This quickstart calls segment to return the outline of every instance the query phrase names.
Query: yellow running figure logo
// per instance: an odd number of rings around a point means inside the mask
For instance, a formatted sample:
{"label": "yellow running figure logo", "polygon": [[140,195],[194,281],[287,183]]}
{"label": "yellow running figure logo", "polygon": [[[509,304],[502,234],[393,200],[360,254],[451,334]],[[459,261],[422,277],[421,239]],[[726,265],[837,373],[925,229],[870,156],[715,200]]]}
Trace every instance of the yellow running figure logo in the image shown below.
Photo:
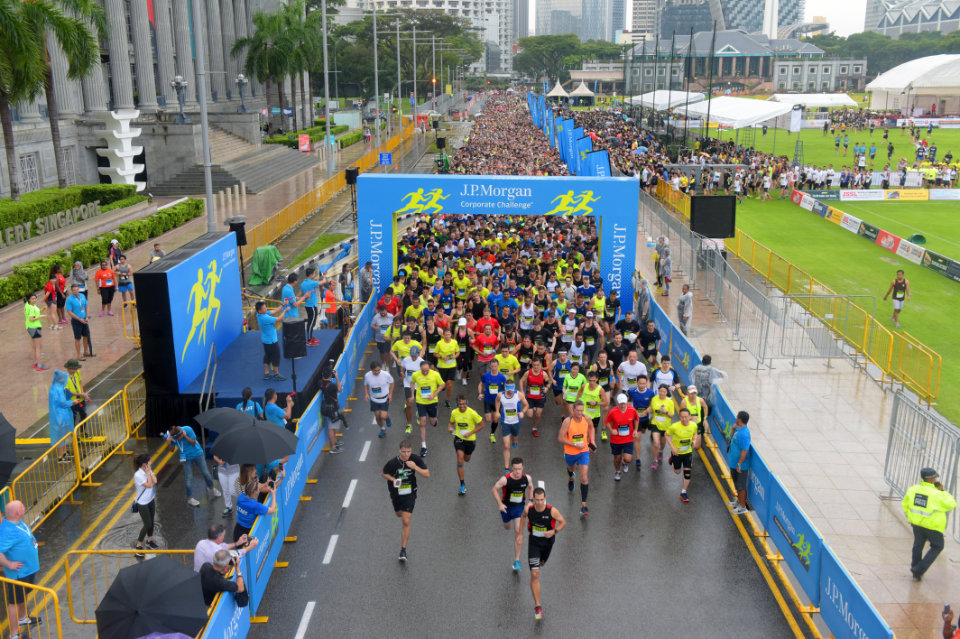
{"label": "yellow running figure logo", "polygon": [[187,310],[188,314],[193,309],[191,328],[184,345],[181,356],[181,363],[185,358],[186,353],[198,329],[197,343],[205,344],[207,325],[212,314],[213,316],[213,330],[216,330],[221,304],[216,295],[216,286],[221,281],[222,267],[218,272],[216,260],[211,260],[208,266],[209,271],[205,275],[203,269],[199,267],[197,280],[190,289]]}
{"label": "yellow running figure logo", "polygon": [[395,213],[399,213],[412,212],[416,214],[426,214],[429,210],[438,215],[444,208],[440,202],[450,196],[444,195],[442,189],[438,188],[425,192],[423,188],[419,188],[415,191],[407,194],[400,199],[403,201],[409,200],[404,207],[395,211]]}
{"label": "yellow running figure logo", "polygon": [[600,197],[593,198],[593,190],[585,190],[578,195],[574,195],[574,191],[570,190],[565,193],[558,196],[551,200],[551,204],[555,203],[559,200],[554,209],[544,215],[589,215],[593,212],[593,208],[589,206],[590,203],[598,201]]}

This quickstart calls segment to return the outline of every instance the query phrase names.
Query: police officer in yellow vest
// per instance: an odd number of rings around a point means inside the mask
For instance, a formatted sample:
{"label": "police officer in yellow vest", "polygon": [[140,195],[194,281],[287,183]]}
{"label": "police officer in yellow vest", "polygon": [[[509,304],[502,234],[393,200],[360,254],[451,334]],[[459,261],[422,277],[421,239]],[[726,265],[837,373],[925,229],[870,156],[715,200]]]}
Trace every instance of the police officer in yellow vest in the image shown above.
{"label": "police officer in yellow vest", "polygon": [[[950,493],[943,490],[937,471],[931,468],[922,468],[921,473],[922,482],[909,488],[902,501],[903,512],[913,528],[914,540],[912,551],[911,572],[915,580],[919,581],[944,547],[944,532],[947,522],[947,513],[956,507],[956,501]],[[931,547],[923,557],[923,548],[928,541]]]}

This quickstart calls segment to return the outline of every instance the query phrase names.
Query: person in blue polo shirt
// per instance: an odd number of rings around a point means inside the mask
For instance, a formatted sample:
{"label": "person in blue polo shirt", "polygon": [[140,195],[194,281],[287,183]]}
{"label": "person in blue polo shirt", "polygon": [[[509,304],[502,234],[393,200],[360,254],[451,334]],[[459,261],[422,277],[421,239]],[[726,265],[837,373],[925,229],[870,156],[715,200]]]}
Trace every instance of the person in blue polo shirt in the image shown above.
{"label": "person in blue polo shirt", "polygon": [[750,467],[750,460],[749,451],[751,444],[750,430],[746,427],[750,417],[746,411],[738,411],[727,454],[727,461],[732,473],[737,494],[737,500],[728,503],[733,509],[732,514],[739,515],[747,513],[746,499]]}
{"label": "person in blue polo shirt", "polygon": [[195,433],[190,426],[173,426],[164,436],[165,441],[170,448],[178,451],[180,461],[183,466],[185,482],[186,498],[187,504],[196,507],[201,503],[192,496],[192,487],[193,473],[195,468],[200,472],[207,486],[207,492],[210,497],[221,497],[221,492],[215,488],[210,472],[205,463],[203,450],[199,444]]}
{"label": "person in blue polo shirt", "polygon": [[287,379],[279,374],[280,351],[277,328],[277,323],[282,320],[288,309],[286,305],[272,310],[268,310],[264,301],[258,301],[255,306],[264,354],[263,358],[264,380],[271,381],[282,381]]}
{"label": "person in blue polo shirt", "polygon": [[[71,293],[65,303],[65,311],[70,320],[74,336],[75,343],[76,359],[83,361],[88,357],[94,357],[90,340],[89,320],[87,314],[87,298],[80,294],[78,285],[74,283],[71,287]],[[82,344],[85,340],[86,346],[86,356],[84,356]]]}
{"label": "person in blue polo shirt", "polygon": [[[25,508],[21,501],[11,501],[5,507],[5,518],[0,525],[0,562],[5,578],[30,584],[34,583],[35,576],[39,569],[38,544],[29,526],[22,520],[25,513]],[[38,624],[40,619],[28,617],[25,602],[26,588],[12,584],[5,584],[5,596],[11,628],[11,638],[18,639],[20,627]]]}
{"label": "person in blue polo shirt", "polygon": [[273,514],[276,510],[276,500],[275,485],[271,482],[267,484],[271,505],[268,507],[256,500],[261,488],[258,482],[255,478],[244,487],[244,493],[239,496],[237,502],[237,519],[234,529],[233,536],[234,542],[238,542],[242,536],[249,533],[258,515]]}

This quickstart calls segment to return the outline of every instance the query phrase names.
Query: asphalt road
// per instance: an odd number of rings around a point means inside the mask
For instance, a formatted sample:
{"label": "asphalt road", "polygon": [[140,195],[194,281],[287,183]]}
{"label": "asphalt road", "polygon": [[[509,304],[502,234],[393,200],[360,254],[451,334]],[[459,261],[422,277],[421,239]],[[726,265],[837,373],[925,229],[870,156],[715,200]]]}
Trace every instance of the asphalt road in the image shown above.
{"label": "asphalt road", "polygon": [[[341,455],[326,455],[311,476],[320,480],[305,491],[313,500],[300,507],[292,531],[300,541],[284,546],[279,559],[291,565],[276,570],[258,614],[269,616],[269,623],[253,625],[251,639],[282,637],[584,637],[609,632],[648,637],[788,637],[792,634],[705,469],[695,460],[689,503],[679,501],[681,478],[670,469],[649,470],[649,444],[645,437],[642,472],[631,471],[615,483],[608,443],[601,443],[590,464],[589,518],[579,517],[579,488],[568,494],[561,444],[555,440],[560,421],[558,408],[550,405],[541,425],[541,437],[534,439],[526,422],[515,454],[524,457],[528,474],[547,489],[547,501],[568,520],[541,575],[544,620],[535,622],[526,561],[526,532],[520,573],[513,573],[513,535],[504,530],[490,489],[503,471],[502,443],[490,444],[486,429],[479,433],[477,450],[466,469],[467,494],[459,498],[455,453],[445,424],[450,412],[440,401],[440,425],[427,433],[429,478],[421,479],[406,564],[398,562],[400,523],[392,511],[385,480],[378,476],[384,463],[393,456],[403,435],[402,390],[397,390],[391,409],[393,428],[380,440],[358,384]],[[457,383],[453,393],[476,389],[475,381],[466,388]],[[481,409],[473,394],[470,406]],[[416,425],[411,437],[418,447]]]}

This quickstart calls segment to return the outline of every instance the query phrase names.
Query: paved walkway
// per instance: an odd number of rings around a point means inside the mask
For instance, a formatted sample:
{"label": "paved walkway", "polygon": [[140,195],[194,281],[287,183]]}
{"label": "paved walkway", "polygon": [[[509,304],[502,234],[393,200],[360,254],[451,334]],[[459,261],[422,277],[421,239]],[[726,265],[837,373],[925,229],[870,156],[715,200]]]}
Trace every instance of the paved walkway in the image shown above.
{"label": "paved walkway", "polygon": [[[695,291],[692,343],[701,355],[711,354],[714,366],[729,374],[721,387],[736,410],[749,410],[754,444],[892,628],[899,639],[939,637],[943,604],[960,605],[960,546],[948,535],[945,549],[921,582],[913,582],[909,567],[913,534],[903,515],[899,502],[879,499],[889,489],[882,478],[893,395],[882,392],[879,386],[845,360],[833,360],[829,369],[825,360],[775,361],[776,368],[756,370],[756,360],[747,352],[734,352],[727,325],[718,321],[712,306]],[[652,271],[652,249],[646,247],[647,233],[639,229],[637,262],[645,273]],[[674,277],[672,296],[656,299],[671,317],[676,317],[675,305],[684,278]]]}

